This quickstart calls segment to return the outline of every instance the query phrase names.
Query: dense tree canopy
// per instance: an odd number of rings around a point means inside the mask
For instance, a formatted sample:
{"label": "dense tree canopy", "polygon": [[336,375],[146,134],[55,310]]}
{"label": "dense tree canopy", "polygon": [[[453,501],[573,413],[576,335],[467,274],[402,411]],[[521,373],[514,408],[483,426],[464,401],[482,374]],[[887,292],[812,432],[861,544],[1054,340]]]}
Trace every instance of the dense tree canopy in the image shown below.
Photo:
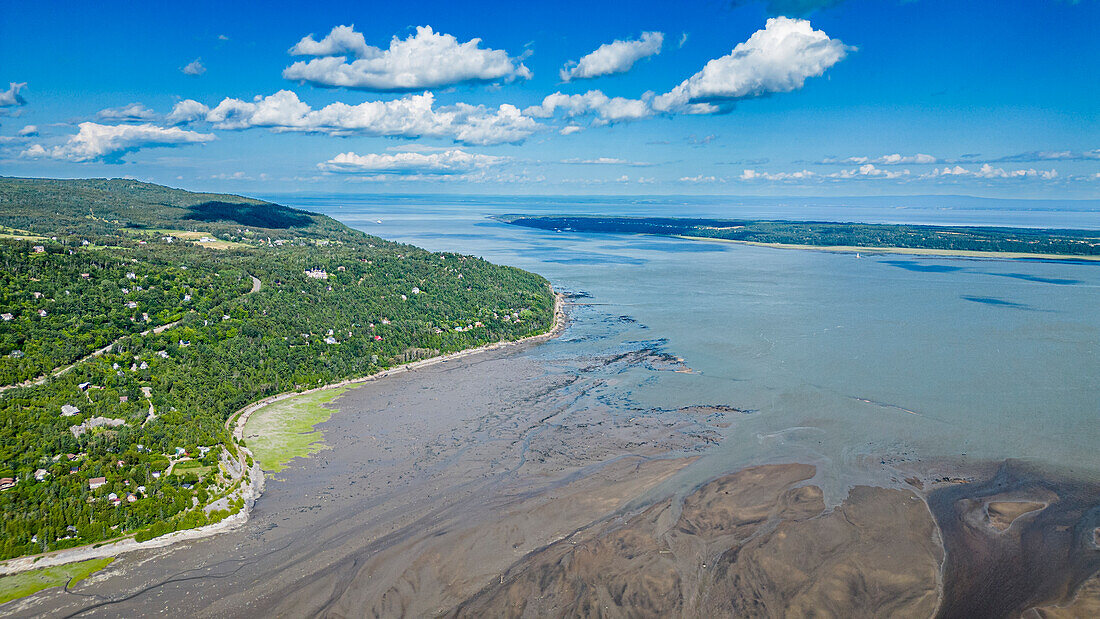
{"label": "dense tree canopy", "polygon": [[[368,236],[322,216],[232,196],[196,194],[128,181],[41,181],[0,178],[0,223],[6,232],[0,240],[0,311],[7,319],[0,321],[0,385],[8,387],[0,396],[0,477],[12,478],[13,486],[0,492],[0,558],[93,542],[137,530],[142,538],[219,519],[241,507],[235,504],[201,507],[227,494],[234,480],[225,474],[225,454],[236,450],[224,423],[235,411],[259,398],[363,375],[418,358],[546,331],[552,322],[552,296],[546,281],[536,275],[464,255],[434,253]],[[288,227],[245,226],[239,220],[247,217]],[[212,221],[193,220],[191,206],[219,204],[200,208]],[[17,384],[44,377],[40,384]]]}

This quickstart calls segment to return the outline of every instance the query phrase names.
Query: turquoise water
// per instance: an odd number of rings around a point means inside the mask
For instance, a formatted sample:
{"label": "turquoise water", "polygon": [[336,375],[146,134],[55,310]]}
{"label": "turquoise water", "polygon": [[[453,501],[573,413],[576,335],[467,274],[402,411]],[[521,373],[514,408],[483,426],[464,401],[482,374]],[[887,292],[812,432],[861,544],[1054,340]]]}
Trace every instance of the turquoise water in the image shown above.
{"label": "turquoise water", "polygon": [[[560,289],[589,295],[565,338],[527,352],[550,359],[642,342],[683,359],[695,373],[636,371],[611,379],[600,391],[601,400],[670,408],[697,403],[726,404],[751,411],[725,430],[725,440],[688,473],[700,479],[753,462],[796,460],[820,464],[821,482],[834,497],[852,483],[884,480],[895,462],[945,458],[976,462],[1017,458],[1100,477],[1100,265],[1030,261],[952,259],[785,250],[638,236],[556,233],[503,225],[485,218],[501,213],[613,212],[619,214],[671,214],[667,204],[536,200],[373,198],[283,198],[281,203],[323,212],[370,233],[434,250],[458,251],[541,273]],[[727,212],[712,203],[679,205],[673,214],[895,221],[1004,225],[1100,227],[1100,213],[1088,208],[1059,213],[1029,205],[963,204],[946,212],[933,204],[899,209],[884,203],[844,207],[773,202]]]}

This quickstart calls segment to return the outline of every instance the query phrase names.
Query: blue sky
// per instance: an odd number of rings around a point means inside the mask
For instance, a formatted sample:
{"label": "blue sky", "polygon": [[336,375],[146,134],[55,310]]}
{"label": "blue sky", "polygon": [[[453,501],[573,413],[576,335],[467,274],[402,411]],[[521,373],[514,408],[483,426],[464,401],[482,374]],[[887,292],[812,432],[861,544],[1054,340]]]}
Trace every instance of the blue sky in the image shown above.
{"label": "blue sky", "polygon": [[25,176],[76,177],[126,176],[187,188],[241,193],[318,192],[592,194],[860,195],[952,194],[1062,199],[1100,197],[1100,2],[1095,0],[970,2],[922,0],[729,0],[686,3],[463,3],[266,3],[262,8],[228,3],[6,3],[0,23],[0,174]]}

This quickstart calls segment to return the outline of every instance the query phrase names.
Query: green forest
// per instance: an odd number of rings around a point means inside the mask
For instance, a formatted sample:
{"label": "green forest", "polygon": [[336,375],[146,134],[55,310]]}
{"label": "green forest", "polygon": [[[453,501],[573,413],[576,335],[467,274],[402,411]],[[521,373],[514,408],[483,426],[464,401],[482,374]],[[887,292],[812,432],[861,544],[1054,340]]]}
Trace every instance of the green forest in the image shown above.
{"label": "green forest", "polygon": [[568,216],[540,216],[506,215],[496,219],[510,224],[547,230],[600,233],[630,233],[709,238],[734,241],[826,247],[850,246],[874,248],[896,248],[1054,255],[1070,257],[1100,257],[1100,235],[1097,231],[1017,228],[784,221],[638,217]]}
{"label": "green forest", "polygon": [[0,559],[69,547],[135,534],[141,539],[218,520],[241,509],[241,501],[225,499],[239,479],[227,473],[237,448],[225,422],[241,407],[272,394],[306,389],[374,372],[419,358],[547,331],[552,324],[553,298],[547,281],[537,275],[465,255],[431,252],[365,235],[325,216],[238,196],[193,193],[129,180],[57,180],[0,178],[0,381],[0,505],[5,515],[0,533]]}

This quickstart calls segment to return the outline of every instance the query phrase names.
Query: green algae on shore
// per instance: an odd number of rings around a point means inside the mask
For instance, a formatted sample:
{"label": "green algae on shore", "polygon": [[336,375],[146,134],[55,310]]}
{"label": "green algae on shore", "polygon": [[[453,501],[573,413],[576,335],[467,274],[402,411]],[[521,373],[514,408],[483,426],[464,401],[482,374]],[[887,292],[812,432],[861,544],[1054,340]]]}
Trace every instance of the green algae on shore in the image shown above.
{"label": "green algae on shore", "polygon": [[323,449],[322,434],[315,426],[326,421],[331,417],[334,410],[325,406],[333,401],[345,391],[346,387],[313,392],[274,402],[254,412],[245,423],[244,434],[248,446],[265,472],[280,472],[290,460],[299,457],[307,457]]}
{"label": "green algae on shore", "polygon": [[98,571],[103,569],[113,561],[114,557],[107,557],[58,566],[38,569],[0,577],[0,604],[31,595],[45,589],[59,586],[74,585]]}

